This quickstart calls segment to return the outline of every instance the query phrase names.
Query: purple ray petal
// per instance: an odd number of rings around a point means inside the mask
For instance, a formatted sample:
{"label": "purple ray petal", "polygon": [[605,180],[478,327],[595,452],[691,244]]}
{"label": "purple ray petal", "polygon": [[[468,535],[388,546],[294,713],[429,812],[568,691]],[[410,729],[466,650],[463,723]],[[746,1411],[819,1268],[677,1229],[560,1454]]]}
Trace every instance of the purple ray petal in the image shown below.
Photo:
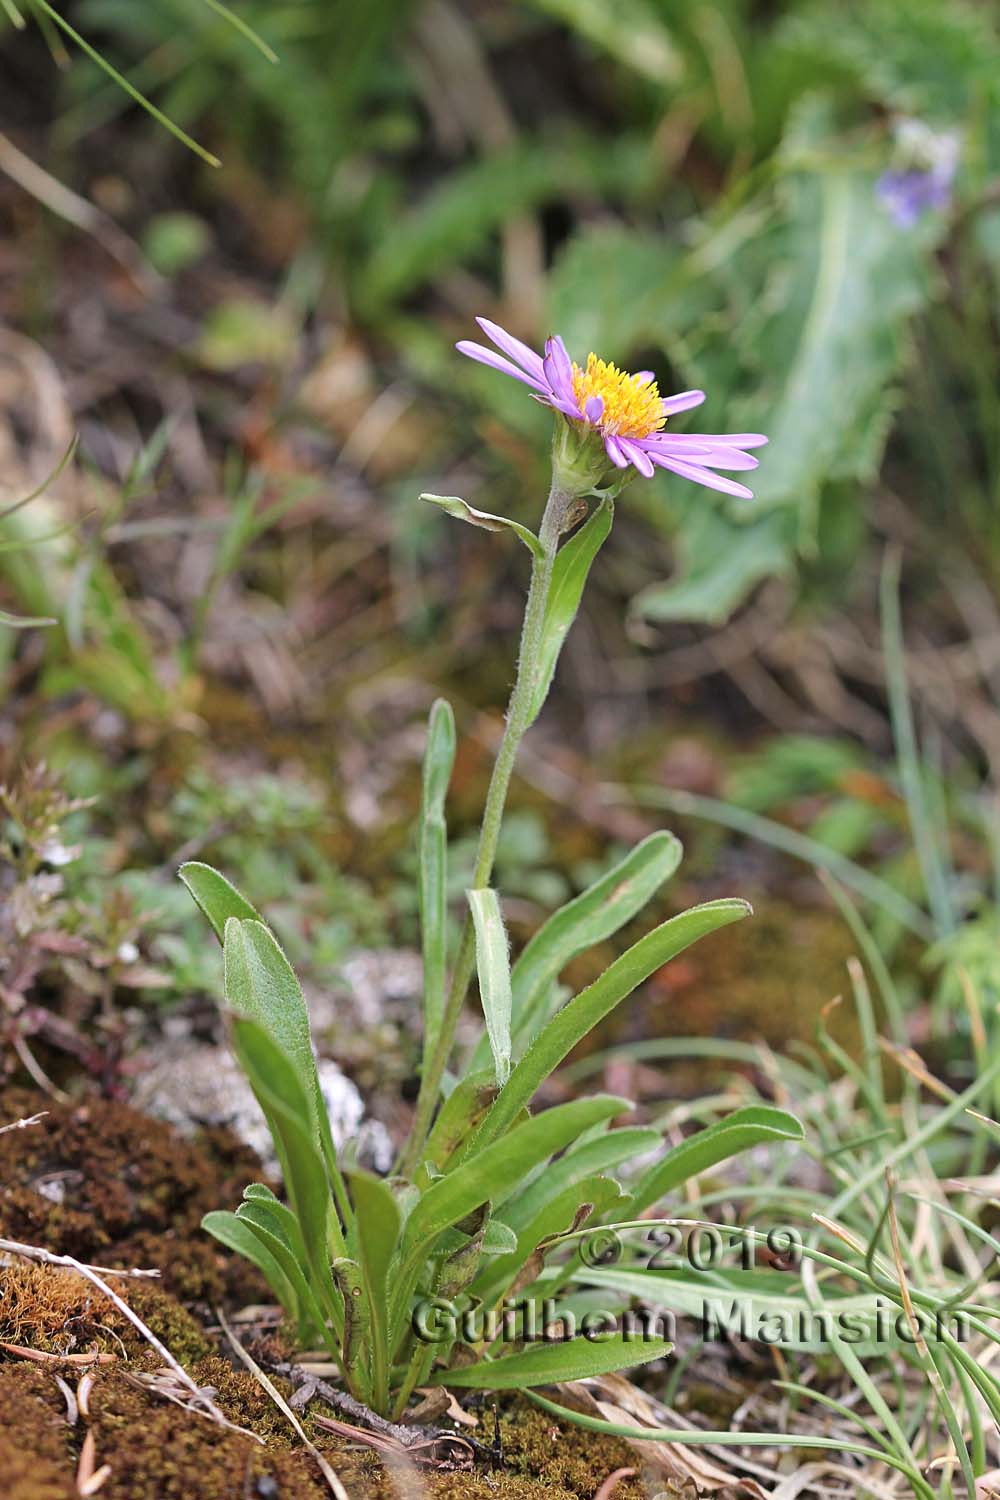
{"label": "purple ray petal", "polygon": [[[695,459],[697,466],[736,471],[753,470],[759,466],[759,460],[739,450],[720,446],[712,450],[710,456]],[[677,454],[684,462],[688,459],[689,453]]]}
{"label": "purple ray petal", "polygon": [[745,433],[709,434],[687,433],[678,433],[668,430],[652,434],[644,441],[659,442],[666,451],[674,448],[689,450],[695,448],[710,450],[718,447],[748,449],[765,445],[768,440],[762,434]]}
{"label": "purple ray petal", "polygon": [[613,464],[621,469],[629,466],[629,459],[623,451],[619,441],[613,434],[607,434],[604,438],[604,447]]}
{"label": "purple ray petal", "polygon": [[691,390],[663,398],[664,413],[669,415],[690,409],[703,403],[705,399],[705,393],[700,390]]}
{"label": "purple ray petal", "polygon": [[540,355],[498,325],[483,317],[477,317],[476,321],[489,339],[508,356],[527,371],[536,381],[543,382],[543,362]]}
{"label": "purple ray petal", "polygon": [[652,478],[654,473],[653,465],[649,456],[644,450],[640,443],[626,438],[619,438],[619,444],[627,459],[632,462],[638,471],[646,478]]}
{"label": "purple ray petal", "polygon": [[636,373],[636,377],[642,385],[648,384],[654,380],[654,372],[647,370],[642,370],[634,373]]}
{"label": "purple ray petal", "polygon": [[588,398],[585,404],[584,412],[588,421],[594,424],[598,423],[603,415],[604,407],[604,399],[599,394]]}
{"label": "purple ray petal", "polygon": [[486,348],[470,341],[461,341],[455,345],[457,350],[472,359],[497,370],[522,382],[545,395],[548,395],[547,387],[506,359]]}
{"label": "purple ray petal", "polygon": [[546,353],[544,363],[545,377],[548,381],[553,392],[565,400],[575,400],[572,364],[562,338],[556,335],[546,339]]}
{"label": "purple ray petal", "polygon": [[721,492],[748,499],[753,498],[752,490],[716,474],[706,468],[659,453],[650,455],[656,463],[680,476]]}

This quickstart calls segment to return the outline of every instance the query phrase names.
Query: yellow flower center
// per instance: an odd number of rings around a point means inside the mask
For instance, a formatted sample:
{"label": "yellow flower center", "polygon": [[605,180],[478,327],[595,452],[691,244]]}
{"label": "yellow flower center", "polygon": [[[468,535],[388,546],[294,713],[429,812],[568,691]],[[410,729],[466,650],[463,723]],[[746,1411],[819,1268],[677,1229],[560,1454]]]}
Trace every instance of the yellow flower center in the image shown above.
{"label": "yellow flower center", "polygon": [[603,411],[598,424],[602,431],[629,438],[642,438],[665,427],[666,419],[656,382],[621,370],[612,363],[605,362],[590,352],[585,370],[573,363],[574,393],[582,416],[589,398],[597,396],[603,399]]}

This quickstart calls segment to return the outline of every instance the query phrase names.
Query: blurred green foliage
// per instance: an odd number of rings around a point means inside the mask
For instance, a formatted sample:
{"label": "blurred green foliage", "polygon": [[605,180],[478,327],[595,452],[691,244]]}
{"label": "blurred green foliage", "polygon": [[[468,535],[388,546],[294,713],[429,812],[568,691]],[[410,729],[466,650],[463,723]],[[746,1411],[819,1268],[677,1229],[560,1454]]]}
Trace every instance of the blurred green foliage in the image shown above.
{"label": "blurred green foliage", "polygon": [[[453,304],[449,278],[468,276],[498,287],[520,332],[537,340],[558,326],[573,351],[652,365],[665,388],[704,386],[708,429],[764,429],[771,437],[749,505],[663,479],[633,488],[631,499],[673,540],[675,575],[640,592],[634,608],[651,620],[724,620],[764,577],[815,572],[822,550],[848,564],[865,539],[864,492],[877,480],[887,447],[909,469],[908,499],[940,518],[945,486],[957,543],[974,552],[988,535],[992,573],[1000,570],[1000,444],[993,364],[1000,255],[995,183],[1000,164],[1000,38],[995,11],[967,0],[788,0],[763,8],[749,0],[510,0],[489,6],[455,0],[245,0],[234,20],[205,0],[80,0],[71,13],[88,37],[182,130],[306,206],[330,291],[361,322],[389,337],[419,378],[453,386],[533,435],[539,416],[480,373],[456,375],[448,333],[469,331],[466,309],[423,320],[434,297]],[[880,173],[900,164],[895,127],[907,117],[961,140],[954,202],[902,227],[876,195]],[[62,138],[78,142],[130,101],[113,80],[86,65],[69,73]],[[548,267],[542,298],[505,259],[503,233],[524,214],[541,217]],[[152,248],[166,266],[198,252],[186,226],[160,223]]]}

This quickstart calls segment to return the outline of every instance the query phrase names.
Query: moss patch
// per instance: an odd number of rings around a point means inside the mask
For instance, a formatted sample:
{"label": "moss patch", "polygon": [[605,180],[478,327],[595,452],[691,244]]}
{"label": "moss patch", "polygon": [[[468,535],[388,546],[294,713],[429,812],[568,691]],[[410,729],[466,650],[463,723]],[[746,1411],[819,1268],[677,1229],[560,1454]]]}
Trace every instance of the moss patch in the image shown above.
{"label": "moss patch", "polygon": [[67,1105],[54,1104],[33,1091],[11,1088],[0,1095],[0,1119],[16,1119],[46,1108],[49,1115],[34,1128],[0,1135],[0,1235],[107,1265],[161,1269],[163,1287],[185,1300],[214,1300],[236,1293],[235,1276],[251,1301],[262,1288],[233,1257],[224,1254],[199,1226],[207,1210],[239,1201],[243,1186],[261,1174],[254,1155],[225,1131],[217,1129],[190,1143],[169,1128],[116,1101],[94,1099]]}
{"label": "moss patch", "polygon": [[[854,1051],[858,1037],[845,962],[855,949],[841,919],[821,910],[806,909],[766,898],[755,904],[755,915],[697,943],[655,975],[633,1004],[621,1007],[581,1050],[658,1037],[718,1037],[753,1042],[761,1040],[781,1052],[794,1040],[813,1043],[822,1009],[838,994],[846,1000],[827,1017],[827,1027],[840,1044]],[[702,1090],[713,1065],[700,1062],[683,1069],[671,1064],[671,1076],[679,1092]]]}
{"label": "moss patch", "polygon": [[[55,1379],[58,1372],[72,1390],[79,1387],[80,1369],[17,1363],[0,1368],[0,1492],[6,1500],[76,1500],[74,1477],[86,1433],[93,1434],[95,1463],[111,1467],[100,1493],[104,1500],[318,1500],[330,1495],[315,1463],[253,1378],[216,1357],[202,1361],[193,1372],[199,1383],[212,1385],[225,1416],[265,1438],[264,1445],[151,1393],[122,1363],[93,1369],[86,1416],[69,1425],[65,1398]],[[412,1492],[414,1500],[590,1500],[601,1480],[618,1467],[639,1468],[640,1459],[626,1444],[556,1422],[516,1399],[505,1403],[500,1417],[506,1458],[502,1472],[417,1470],[390,1476],[372,1452],[324,1433],[305,1415],[305,1428],[337,1472],[350,1495],[373,1500],[399,1500]],[[625,1480],[616,1491],[616,1500],[645,1500],[639,1480]]]}
{"label": "moss patch", "polygon": [[76,1462],[72,1444],[72,1432],[66,1421],[66,1403],[51,1373],[32,1366],[19,1365],[0,1369],[0,1492],[6,1500],[78,1500],[74,1478]]}
{"label": "moss patch", "polygon": [[[0,1283],[0,1341],[52,1353],[70,1355],[97,1350],[134,1359],[146,1356],[151,1348],[128,1318],[88,1280],[69,1270],[20,1261],[5,1268]],[[206,1357],[210,1348],[194,1318],[179,1303],[155,1283],[113,1277],[114,1290],[183,1364]]]}

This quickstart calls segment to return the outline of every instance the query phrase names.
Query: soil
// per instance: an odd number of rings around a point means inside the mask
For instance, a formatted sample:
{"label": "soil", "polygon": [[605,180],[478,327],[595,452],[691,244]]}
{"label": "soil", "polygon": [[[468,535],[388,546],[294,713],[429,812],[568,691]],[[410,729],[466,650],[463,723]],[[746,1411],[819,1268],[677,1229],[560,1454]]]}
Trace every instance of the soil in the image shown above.
{"label": "soil", "polygon": [[[107,1500],[319,1500],[330,1493],[317,1465],[253,1375],[234,1364],[211,1308],[221,1301],[231,1310],[268,1300],[251,1267],[220,1250],[198,1227],[205,1210],[237,1201],[244,1183],[261,1176],[251,1153],[220,1129],[192,1142],[123,1104],[96,1098],[59,1105],[28,1089],[10,1088],[0,1094],[0,1120],[14,1120],[47,1108],[47,1117],[35,1126],[0,1136],[0,1236],[106,1266],[162,1269],[159,1282],[116,1277],[114,1287],[240,1431],[225,1428],[163,1394],[163,1362],[123,1314],[75,1271],[7,1256],[0,1272],[0,1494],[7,1500],[77,1500],[85,1490]],[[557,1422],[516,1397],[500,1403],[503,1464],[497,1471],[412,1470],[408,1476],[387,1472],[374,1453],[324,1432],[306,1411],[302,1425],[351,1494],[398,1500],[402,1489],[438,1500],[588,1500],[615,1469],[640,1467],[635,1452],[624,1443]],[[260,1359],[288,1354],[274,1332],[259,1339],[240,1334]],[[638,1500],[644,1491],[636,1479],[621,1479],[614,1500]],[[97,1490],[85,1486],[107,1465]],[[492,1412],[482,1422],[492,1438]]]}

